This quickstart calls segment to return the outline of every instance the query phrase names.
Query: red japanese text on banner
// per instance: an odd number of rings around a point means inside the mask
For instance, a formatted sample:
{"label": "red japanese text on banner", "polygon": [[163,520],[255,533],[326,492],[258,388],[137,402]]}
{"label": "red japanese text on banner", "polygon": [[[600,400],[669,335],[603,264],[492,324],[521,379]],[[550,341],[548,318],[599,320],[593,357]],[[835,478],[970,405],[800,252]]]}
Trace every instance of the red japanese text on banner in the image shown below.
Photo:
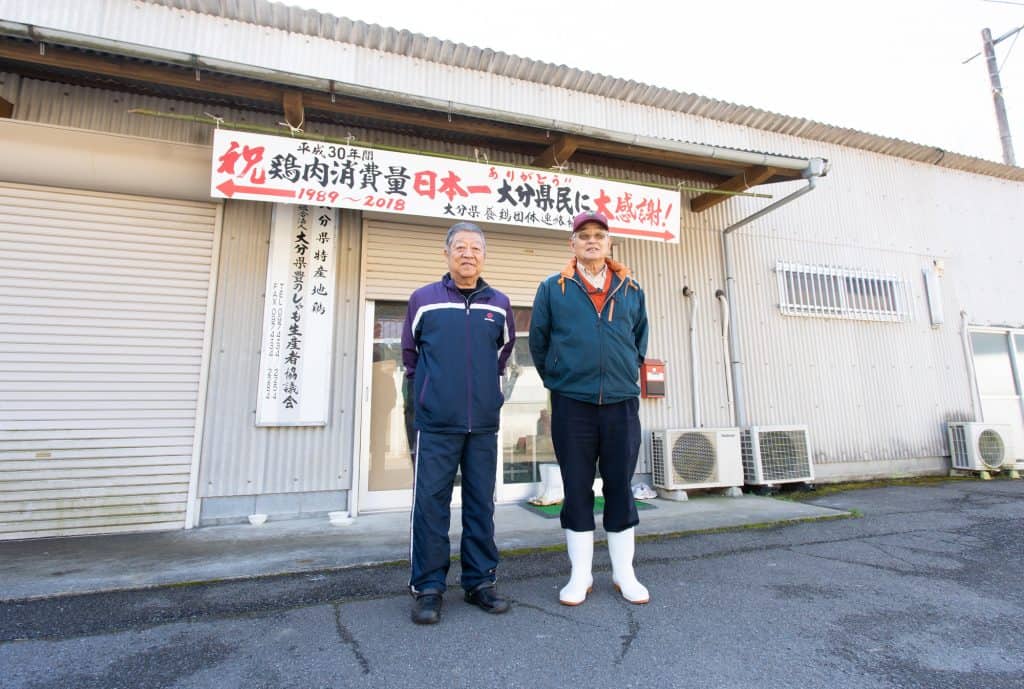
{"label": "red japanese text on banner", "polygon": [[608,218],[612,235],[673,243],[679,242],[680,219],[679,194],[672,190],[594,178],[553,170],[549,171],[479,163],[407,153],[218,129],[214,137],[211,183],[211,197],[324,206],[500,224],[569,231],[572,217],[583,211],[598,211]]}

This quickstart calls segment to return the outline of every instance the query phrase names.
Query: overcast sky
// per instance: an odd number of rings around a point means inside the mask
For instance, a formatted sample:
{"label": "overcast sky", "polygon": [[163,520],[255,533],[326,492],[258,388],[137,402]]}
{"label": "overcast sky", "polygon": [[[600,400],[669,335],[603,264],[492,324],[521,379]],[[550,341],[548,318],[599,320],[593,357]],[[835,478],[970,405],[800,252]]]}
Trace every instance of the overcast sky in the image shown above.
{"label": "overcast sky", "polygon": [[[1024,24],[1024,0],[989,2],[982,0],[595,0],[500,0],[496,2],[449,0],[284,0],[289,4],[535,59],[634,80],[785,114],[899,138],[1000,162],[1002,154],[984,57],[980,56],[964,66],[962,61],[981,50],[981,29],[990,28],[994,38]],[[995,47],[1019,166],[1024,158],[1024,40],[1009,38]]]}

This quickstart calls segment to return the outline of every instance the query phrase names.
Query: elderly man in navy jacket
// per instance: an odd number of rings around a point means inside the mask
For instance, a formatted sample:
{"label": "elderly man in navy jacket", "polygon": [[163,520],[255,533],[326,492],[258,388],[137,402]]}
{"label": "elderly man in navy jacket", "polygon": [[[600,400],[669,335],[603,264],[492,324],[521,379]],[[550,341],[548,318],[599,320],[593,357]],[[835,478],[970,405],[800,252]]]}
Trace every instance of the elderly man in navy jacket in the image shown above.
{"label": "elderly man in navy jacket", "polygon": [[601,213],[587,212],[574,217],[570,246],[574,254],[567,267],[540,283],[533,306],[529,342],[534,365],[551,394],[553,444],[563,479],[565,498],[561,513],[572,570],[569,583],[560,590],[560,603],[573,606],[583,603],[591,588],[595,522],[593,485],[596,468],[600,467],[605,503],[603,518],[613,573],[613,583],[627,601],[640,605],[649,602],[649,591],[636,579],[633,567],[634,529],[639,520],[631,489],[631,479],[636,466],[640,442],[638,370],[647,352],[648,322],[643,292],[627,268],[609,258],[611,243],[608,220]]}
{"label": "elderly man in navy jacket", "polygon": [[473,223],[459,222],[448,230],[444,252],[450,270],[441,280],[418,289],[411,296],[403,331],[403,362],[412,385],[417,436],[410,553],[411,567],[410,590],[415,599],[411,619],[420,625],[439,622],[450,559],[450,503],[457,469],[462,471],[461,583],[467,601],[490,613],[506,613],[510,604],[496,593],[495,584],[498,553],[494,538],[494,502],[499,414],[504,401],[499,382],[516,337],[509,297],[491,287],[480,277],[487,251],[483,231]]}

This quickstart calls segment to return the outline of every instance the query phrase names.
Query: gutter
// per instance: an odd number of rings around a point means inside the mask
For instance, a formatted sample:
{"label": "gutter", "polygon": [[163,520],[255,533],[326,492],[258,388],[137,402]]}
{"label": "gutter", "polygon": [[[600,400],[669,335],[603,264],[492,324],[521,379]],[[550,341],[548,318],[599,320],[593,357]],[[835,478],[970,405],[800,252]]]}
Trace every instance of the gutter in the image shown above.
{"label": "gutter", "polygon": [[697,298],[695,292],[687,286],[683,286],[682,291],[683,296],[689,300],[690,304],[689,333],[690,355],[692,423],[692,428],[702,428],[702,421],[700,411],[700,398],[697,341],[697,332],[696,328],[697,318]]}
{"label": "gutter", "polygon": [[735,423],[741,428],[748,427],[743,378],[743,361],[741,353],[739,332],[735,314],[737,301],[735,268],[733,263],[731,234],[738,229],[816,189],[816,178],[825,176],[828,172],[829,166],[825,159],[815,158],[810,160],[802,175],[807,180],[807,185],[776,201],[762,209],[730,225],[723,230],[722,237],[724,271],[726,279],[726,298],[730,306],[728,310],[728,343],[729,347]]}
{"label": "gutter", "polygon": [[756,165],[796,171],[806,170],[813,160],[756,152],[751,152],[627,133],[554,119],[508,112],[436,98],[416,95],[337,81],[327,78],[302,75],[182,52],[16,22],[0,20],[0,35],[30,40],[39,44],[43,51],[46,43],[171,64],[195,70],[198,75],[203,70],[315,91],[416,108],[585,137],[621,144],[673,152],[697,157],[720,160],[744,166]]}

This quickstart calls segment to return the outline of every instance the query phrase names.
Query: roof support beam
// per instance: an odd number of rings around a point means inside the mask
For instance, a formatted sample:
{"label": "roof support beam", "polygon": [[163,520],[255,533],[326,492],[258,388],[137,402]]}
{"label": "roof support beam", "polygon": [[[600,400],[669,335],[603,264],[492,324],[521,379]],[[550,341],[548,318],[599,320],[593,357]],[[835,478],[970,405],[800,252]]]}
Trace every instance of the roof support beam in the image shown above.
{"label": "roof support beam", "polygon": [[606,166],[621,170],[626,170],[648,174],[660,175],[672,180],[681,180],[692,181],[714,185],[721,183],[726,177],[702,171],[657,164],[635,159],[610,157],[578,150],[572,158],[575,170],[582,170],[585,174],[589,174],[588,166]]}
{"label": "roof support beam", "polygon": [[534,159],[533,166],[541,168],[551,168],[566,163],[579,146],[579,141],[573,137],[568,135],[561,135],[549,147]]}
{"label": "roof support beam", "polygon": [[[225,98],[240,98],[274,108],[283,107],[286,89],[263,83],[224,77],[205,71],[201,80],[196,80],[194,74],[190,71],[139,63],[131,63],[120,59],[87,54],[49,45],[42,56],[34,44],[0,40],[0,58],[28,64],[109,77],[129,83],[152,84]],[[393,123],[464,133],[468,130],[486,137],[546,145],[548,140],[545,132],[524,130],[508,125],[483,121],[468,121],[464,118],[450,118],[446,113],[413,110],[336,95],[301,92],[303,109],[382,120]]]}
{"label": "roof support beam", "polygon": [[26,43],[0,40],[0,57],[14,61],[104,76],[129,82],[148,83],[178,88],[195,92],[202,92],[277,104],[281,102],[283,90],[237,79],[230,79],[206,72],[200,80],[196,80],[194,72],[142,63],[134,63],[115,58],[99,56],[66,49],[48,44],[44,54],[40,54],[38,46]]}
{"label": "roof support beam", "polygon": [[0,98],[0,118],[11,118],[13,115],[13,104],[5,99]]}
{"label": "roof support beam", "polygon": [[704,193],[690,200],[690,208],[692,212],[698,213],[728,200],[731,196],[731,192],[743,192],[766,181],[776,174],[776,170],[772,168],[763,166],[755,166],[745,169],[744,172],[729,179],[715,187],[715,191],[727,193]]}
{"label": "roof support beam", "polygon": [[305,115],[303,101],[303,96],[302,92],[289,90],[284,92],[282,96],[282,105],[286,122],[292,127],[297,129],[302,127],[305,121]]}

